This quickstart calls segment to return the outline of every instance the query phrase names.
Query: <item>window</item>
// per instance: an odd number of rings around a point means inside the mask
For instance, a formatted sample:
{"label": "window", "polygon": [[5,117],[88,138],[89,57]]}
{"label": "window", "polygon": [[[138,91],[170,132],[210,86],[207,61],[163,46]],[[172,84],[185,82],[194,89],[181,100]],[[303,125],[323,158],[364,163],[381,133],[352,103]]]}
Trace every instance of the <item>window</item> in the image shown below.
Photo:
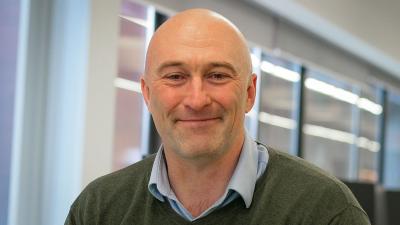
{"label": "window", "polygon": [[259,122],[258,139],[262,142],[277,149],[294,154],[296,154],[297,150],[294,145],[297,125],[296,111],[298,100],[297,98],[300,84],[300,73],[301,67],[299,65],[280,58],[264,55],[260,64],[261,74],[260,97],[259,116],[258,118]]}
{"label": "window", "polygon": [[305,114],[303,130],[304,136],[304,155],[305,159],[310,161],[341,179],[350,180],[358,180],[370,182],[376,182],[378,178],[378,153],[380,149],[378,141],[378,125],[379,117],[382,113],[382,106],[377,103],[378,95],[377,89],[370,87],[361,87],[347,84],[324,75],[315,71],[309,71],[305,80]]}
{"label": "window", "polygon": [[362,89],[358,105],[360,109],[359,111],[360,115],[358,140],[357,138],[356,144],[358,148],[358,180],[364,182],[369,182],[374,183],[378,181],[378,177],[379,157],[380,146],[379,141],[379,122],[383,112],[383,107],[379,104],[379,99],[381,99],[381,95],[379,91],[376,87],[371,86],[367,86]]}
{"label": "window", "polygon": [[352,122],[353,106],[347,101],[355,101],[356,95],[351,91],[351,87],[313,71],[310,71],[307,75],[305,82],[305,113],[303,130],[304,136],[304,158],[331,173],[341,178],[350,178],[350,159],[352,144],[354,138],[352,132]]}
{"label": "window", "polygon": [[388,100],[386,120],[386,137],[385,141],[384,172],[384,186],[389,189],[400,189],[400,133],[400,95],[392,93],[388,93]]}
{"label": "window", "polygon": [[116,91],[115,127],[114,136],[114,156],[113,165],[114,169],[119,169],[140,160],[145,149],[142,139],[142,135],[147,135],[143,132],[143,125],[146,121],[144,118],[148,113],[145,108],[142,98],[140,87],[140,77],[143,73],[144,69],[145,53],[148,39],[153,31],[153,24],[154,12],[151,7],[141,5],[128,0],[124,0],[121,5],[119,47],[118,50],[118,74],[115,81]]}

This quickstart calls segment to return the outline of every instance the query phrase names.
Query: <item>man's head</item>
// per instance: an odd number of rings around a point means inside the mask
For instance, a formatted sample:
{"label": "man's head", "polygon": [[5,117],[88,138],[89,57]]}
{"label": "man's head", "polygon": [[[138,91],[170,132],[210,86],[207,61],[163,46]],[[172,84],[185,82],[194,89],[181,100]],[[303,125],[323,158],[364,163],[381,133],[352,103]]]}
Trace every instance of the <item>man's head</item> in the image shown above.
{"label": "man's head", "polygon": [[141,81],[143,95],[164,145],[165,151],[185,159],[208,158],[221,156],[234,146],[241,145],[244,137],[244,115],[252,108],[255,97],[255,86],[256,78],[251,71],[251,62],[249,52],[243,36],[235,26],[219,14],[205,9],[192,9],[180,13],[165,22],[155,33],[150,43],[146,58],[145,74]]}

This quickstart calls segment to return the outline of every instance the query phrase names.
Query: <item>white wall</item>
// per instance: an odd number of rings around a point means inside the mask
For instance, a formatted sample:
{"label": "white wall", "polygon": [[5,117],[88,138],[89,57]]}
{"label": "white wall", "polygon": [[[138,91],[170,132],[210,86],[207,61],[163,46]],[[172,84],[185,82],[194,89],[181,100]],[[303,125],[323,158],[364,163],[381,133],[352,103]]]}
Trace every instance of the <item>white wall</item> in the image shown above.
{"label": "white wall", "polygon": [[119,1],[61,0],[23,0],[21,4],[21,19],[19,43],[15,125],[12,161],[12,174],[9,217],[8,225],[46,225],[63,224],[71,204],[87,183],[100,176],[110,172],[112,168],[112,151],[115,89],[113,83],[116,74],[117,56],[117,39],[119,32],[118,14],[120,5]]}
{"label": "white wall", "polygon": [[399,12],[400,8],[400,1],[396,0],[382,0],[378,1],[370,0],[332,0],[328,1],[312,0],[294,0],[307,9],[327,20],[362,40],[379,49],[400,62],[400,46],[398,43],[400,39],[400,31],[399,27],[400,16]]}

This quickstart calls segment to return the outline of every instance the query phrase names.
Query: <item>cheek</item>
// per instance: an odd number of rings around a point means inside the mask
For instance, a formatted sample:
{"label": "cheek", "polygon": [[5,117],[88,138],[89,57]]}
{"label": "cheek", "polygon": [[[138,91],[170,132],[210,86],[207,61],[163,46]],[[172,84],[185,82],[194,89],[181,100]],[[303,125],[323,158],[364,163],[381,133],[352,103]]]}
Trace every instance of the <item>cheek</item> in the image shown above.
{"label": "cheek", "polygon": [[163,90],[155,89],[154,90],[150,98],[150,111],[153,113],[159,114],[163,114],[167,113],[173,109],[179,102],[179,96],[174,92],[167,89],[161,89]]}
{"label": "cheek", "polygon": [[241,91],[229,89],[230,90],[227,90],[219,91],[218,94],[214,95],[214,99],[227,111],[231,113],[231,115],[233,115],[237,116],[244,113],[246,106],[246,100],[245,96],[243,96]]}

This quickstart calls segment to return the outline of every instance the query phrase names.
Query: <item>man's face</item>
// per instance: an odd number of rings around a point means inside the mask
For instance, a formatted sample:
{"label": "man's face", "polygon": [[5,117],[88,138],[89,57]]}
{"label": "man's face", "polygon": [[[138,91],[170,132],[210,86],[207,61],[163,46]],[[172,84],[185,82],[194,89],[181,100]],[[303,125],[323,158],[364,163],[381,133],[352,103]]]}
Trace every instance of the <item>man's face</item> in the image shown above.
{"label": "man's face", "polygon": [[230,149],[232,144],[237,144],[237,140],[243,138],[244,134],[243,122],[245,113],[250,110],[254,102],[256,77],[250,73],[242,58],[243,52],[233,43],[236,39],[231,37],[225,38],[217,34],[212,34],[189,28],[182,35],[182,31],[174,33],[172,37],[167,35],[154,41],[152,48],[153,53],[149,56],[146,75],[142,82],[143,95],[154,120],[157,129],[162,139],[166,151],[172,151],[176,155],[182,158],[192,159],[204,157],[217,157]]}

